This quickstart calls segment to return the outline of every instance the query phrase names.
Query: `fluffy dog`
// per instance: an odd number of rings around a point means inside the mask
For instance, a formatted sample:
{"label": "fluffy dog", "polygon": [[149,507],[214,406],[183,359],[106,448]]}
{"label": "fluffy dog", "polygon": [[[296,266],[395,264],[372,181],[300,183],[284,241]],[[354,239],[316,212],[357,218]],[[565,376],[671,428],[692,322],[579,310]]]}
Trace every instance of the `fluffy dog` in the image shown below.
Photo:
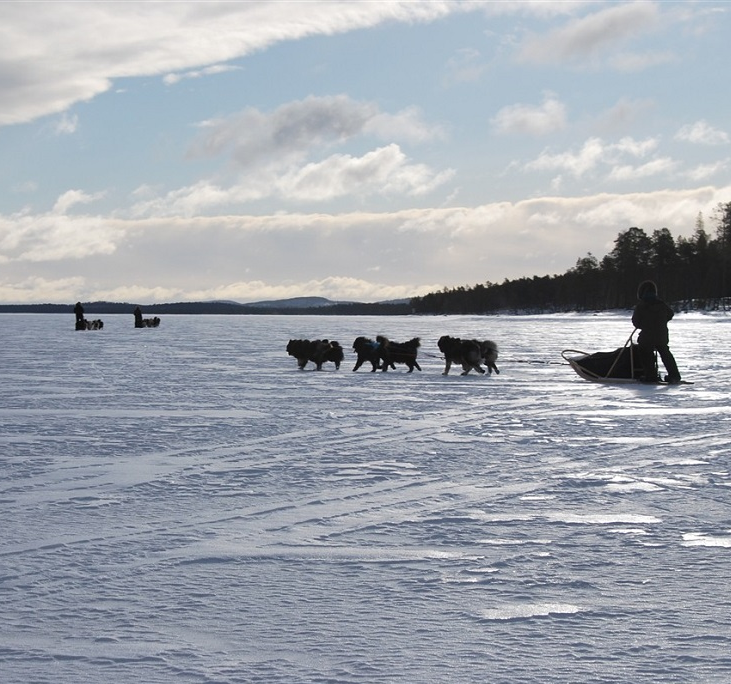
{"label": "fluffy dog", "polygon": [[344,353],[340,344],[336,341],[330,341],[326,339],[319,340],[299,339],[290,339],[286,349],[287,353],[297,359],[298,367],[303,371],[308,362],[314,362],[317,370],[321,370],[324,362],[328,361],[334,363],[338,370],[344,357]]}
{"label": "fluffy dog", "polygon": [[375,340],[380,344],[381,350],[381,358],[383,359],[382,370],[383,372],[387,371],[389,366],[395,369],[395,363],[401,363],[407,365],[409,374],[415,369],[422,371],[416,359],[420,342],[420,338],[416,337],[404,343],[398,343],[390,341],[386,337],[379,335]]}
{"label": "fluffy dog", "polygon": [[154,328],[159,327],[160,323],[160,318],[156,316],[152,318],[136,319],[134,327],[137,328]]}
{"label": "fluffy dog", "polygon": [[[330,341],[324,356],[324,360],[334,363],[336,370],[340,368],[340,365],[344,358],[344,352],[342,347],[338,341]],[[327,342],[326,340],[322,342]]]}
{"label": "fluffy dog", "polygon": [[496,362],[498,357],[498,347],[496,343],[490,340],[484,340],[479,343],[484,363],[490,375],[493,371],[497,374],[501,373],[496,366]]}
{"label": "fluffy dog", "polygon": [[102,319],[89,320],[82,318],[77,320],[75,326],[75,330],[102,330],[104,325]]}
{"label": "fluffy dog", "polygon": [[380,343],[364,336],[359,336],[354,341],[352,347],[357,355],[357,361],[352,371],[356,371],[366,362],[372,363],[372,373],[381,368],[382,358],[382,352]]}
{"label": "fluffy dog", "polygon": [[474,339],[466,340],[445,335],[438,340],[438,346],[445,358],[445,369],[442,374],[447,376],[453,363],[461,365],[463,370],[461,374],[466,376],[472,369],[481,374],[485,374],[485,369],[480,365],[484,363],[490,375],[493,371],[500,373],[495,364],[498,356],[497,344],[489,340],[479,341]]}
{"label": "fluffy dog", "polygon": [[462,366],[462,375],[466,375],[472,369],[483,375],[485,372],[481,365],[483,357],[479,343],[475,340],[466,340],[446,335],[439,338],[438,343],[438,347],[443,354],[445,359],[445,369],[442,374],[447,376],[453,363]]}

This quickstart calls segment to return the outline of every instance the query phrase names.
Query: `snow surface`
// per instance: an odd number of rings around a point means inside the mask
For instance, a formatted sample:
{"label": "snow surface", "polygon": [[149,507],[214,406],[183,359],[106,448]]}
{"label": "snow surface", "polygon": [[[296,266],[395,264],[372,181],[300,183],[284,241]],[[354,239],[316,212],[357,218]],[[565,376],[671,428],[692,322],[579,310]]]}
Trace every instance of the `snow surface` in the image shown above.
{"label": "snow surface", "polygon": [[[731,682],[731,409],[728,398],[728,318],[680,314],[671,324],[671,346],[691,386],[603,385],[582,381],[560,357],[565,347],[592,352],[622,346],[632,330],[628,315],[509,317],[164,316],[159,329],[133,329],[133,316],[104,316],[104,330],[75,332],[73,315],[0,315],[0,515],[0,682],[8,683],[150,683],[449,682]],[[420,335],[422,372],[353,373],[352,339],[381,333],[399,342]],[[445,376],[436,341],[442,334],[493,339],[500,344],[499,376]],[[290,337],[338,339],[347,350],[342,369],[299,370],[284,349]]]}

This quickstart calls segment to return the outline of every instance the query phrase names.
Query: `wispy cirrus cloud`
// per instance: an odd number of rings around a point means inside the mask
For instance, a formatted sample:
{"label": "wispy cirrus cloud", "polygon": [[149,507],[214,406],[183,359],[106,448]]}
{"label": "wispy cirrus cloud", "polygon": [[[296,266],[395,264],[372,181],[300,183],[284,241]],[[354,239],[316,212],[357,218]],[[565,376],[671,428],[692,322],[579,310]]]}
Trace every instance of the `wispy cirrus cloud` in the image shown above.
{"label": "wispy cirrus cloud", "polygon": [[174,85],[182,81],[190,79],[196,79],[219,74],[240,70],[242,67],[232,65],[218,64],[199,69],[168,74],[163,77],[163,82],[168,85]]}
{"label": "wispy cirrus cloud", "polygon": [[42,12],[32,3],[0,3],[0,24],[4,29],[0,55],[0,87],[3,93],[3,105],[0,109],[0,125],[26,122],[48,114],[63,112],[75,103],[87,101],[109,90],[116,79],[144,76],[167,76],[170,83],[182,78],[219,73],[224,63],[262,50],[274,44],[316,35],[331,35],[376,26],[383,22],[428,22],[464,9],[463,3],[425,0],[354,3],[318,1],[303,3],[262,2],[252,3],[226,3],[212,2],[180,3],[133,1],[121,3],[72,1],[44,3]]}
{"label": "wispy cirrus cloud", "polygon": [[543,35],[532,34],[525,39],[518,53],[518,59],[522,62],[540,64],[565,62],[586,64],[604,56],[609,52],[622,46],[632,39],[656,27],[659,21],[659,10],[656,2],[630,2],[608,7],[583,17],[572,19],[566,24]]}

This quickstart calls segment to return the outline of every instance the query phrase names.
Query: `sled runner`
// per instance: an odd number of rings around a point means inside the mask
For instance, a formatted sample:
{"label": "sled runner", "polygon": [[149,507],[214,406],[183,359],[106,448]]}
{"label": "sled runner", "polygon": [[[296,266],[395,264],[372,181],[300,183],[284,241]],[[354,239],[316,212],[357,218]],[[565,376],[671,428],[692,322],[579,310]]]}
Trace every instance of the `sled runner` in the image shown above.
{"label": "sled runner", "polygon": [[[640,383],[643,371],[637,347],[632,341],[634,330],[624,346],[613,351],[597,352],[590,354],[582,351],[567,349],[562,352],[562,356],[580,377],[588,381],[610,383]],[[672,383],[663,381],[647,383],[665,385]],[[681,380],[679,384],[694,384],[687,381]]]}

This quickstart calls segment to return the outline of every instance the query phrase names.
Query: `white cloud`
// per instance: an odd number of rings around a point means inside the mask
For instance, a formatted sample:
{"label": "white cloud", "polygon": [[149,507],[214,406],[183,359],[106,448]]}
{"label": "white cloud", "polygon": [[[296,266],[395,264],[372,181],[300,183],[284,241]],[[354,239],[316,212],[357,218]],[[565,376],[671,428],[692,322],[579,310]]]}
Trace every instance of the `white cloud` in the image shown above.
{"label": "white cloud", "polygon": [[689,170],[685,175],[689,180],[695,182],[707,182],[715,176],[721,173],[726,173],[731,161],[727,158],[714,163],[705,164],[701,164]]}
{"label": "white cloud", "polygon": [[634,166],[630,165],[622,165],[612,168],[609,174],[609,180],[626,181],[635,180],[672,172],[677,168],[678,163],[670,158],[665,157],[652,160],[644,164]]}
{"label": "white cloud", "polygon": [[209,66],[201,69],[178,73],[168,74],[163,77],[163,82],[168,85],[174,85],[184,80],[191,79],[196,79],[219,74],[240,70],[242,68],[238,66],[217,64]]}
{"label": "white cloud", "polygon": [[719,145],[728,144],[731,140],[727,132],[717,129],[712,126],[705,120],[701,120],[694,123],[683,126],[675,135],[675,139],[681,141],[705,145]]}
{"label": "white cloud", "polygon": [[630,73],[643,71],[649,68],[675,62],[678,58],[672,53],[668,51],[660,52],[647,51],[643,53],[635,53],[629,52],[616,54],[608,60],[609,65],[617,71]]}
{"label": "white cloud", "polygon": [[[717,205],[731,197],[731,186],[686,190],[579,197],[548,197],[470,207],[411,209],[393,213],[289,214],[126,220],[97,216],[47,214],[0,217],[0,259],[4,259],[0,297],[6,301],[75,301],[80,298],[158,301],[205,299],[256,299],[317,294],[337,299],[375,300],[406,296],[453,286],[566,271],[587,251],[600,255],[609,251],[618,233],[635,224],[648,231],[666,226],[675,235],[692,235],[699,211],[710,216]],[[14,281],[12,274],[28,259],[34,259],[35,286],[25,273]],[[70,283],[82,273],[85,278],[49,297],[48,283]]]}
{"label": "white cloud", "polygon": [[447,85],[458,83],[469,83],[478,81],[487,68],[487,64],[482,59],[482,55],[478,50],[471,48],[465,48],[460,50],[446,62],[445,73],[443,80]]}
{"label": "white cloud", "polygon": [[74,215],[68,213],[76,204],[92,202],[96,197],[79,191],[68,191],[59,198],[49,213],[35,214],[26,211],[6,217],[0,215],[0,258],[8,262],[16,261],[37,262],[81,259],[114,252],[124,233],[102,216]]}
{"label": "white cloud", "polygon": [[82,293],[87,292],[85,278],[77,276],[48,280],[40,277],[32,277],[16,282],[9,282],[0,280],[0,301],[16,303],[59,303],[77,301],[88,297],[82,297]]}
{"label": "white cloud", "polygon": [[321,158],[324,152],[357,138],[375,137],[417,143],[445,137],[441,126],[425,123],[418,108],[408,108],[393,114],[383,112],[373,103],[356,101],[345,96],[311,97],[287,103],[268,113],[250,108],[225,119],[201,123],[201,133],[190,148],[189,157],[198,158],[229,154],[236,164],[231,178],[208,178],[157,197],[147,185],[134,194],[141,199],[131,208],[132,216],[193,215],[228,208],[240,208],[242,204],[275,197],[286,202],[323,202],[348,196],[360,199],[370,196],[422,196],[447,182],[455,173],[451,170],[436,170],[408,159],[399,145],[393,142],[358,156],[346,153],[337,153]]}
{"label": "white cloud", "polygon": [[614,5],[582,18],[571,20],[568,24],[545,35],[534,35],[525,40],[519,55],[521,61],[540,64],[592,60],[597,58],[610,49],[622,44],[657,25],[659,12],[655,2],[631,2]]}
{"label": "white cloud", "polygon": [[275,299],[283,299],[301,296],[304,291],[310,296],[320,296],[335,300],[356,301],[382,301],[406,298],[430,292],[440,288],[436,283],[427,284],[421,283],[391,285],[347,276],[330,276],[325,278],[279,284],[262,281],[240,281],[209,289],[192,292],[193,300],[207,301],[214,300],[228,300],[247,302]]}
{"label": "white cloud", "polygon": [[396,144],[392,144],[369,152],[360,157],[343,154],[332,155],[324,160],[300,165],[292,164],[287,170],[273,171],[269,168],[260,169],[242,176],[229,186],[224,187],[209,180],[203,180],[192,186],[178,189],[160,197],[146,198],[134,205],[132,216],[193,216],[216,210],[220,211],[252,201],[275,197],[287,202],[323,202],[346,196],[361,198],[375,195],[388,196],[398,195],[415,196],[425,195],[450,180],[454,174],[453,170],[436,171],[425,165],[412,163]]}
{"label": "white cloud", "polygon": [[565,171],[571,173],[574,177],[579,177],[596,168],[599,163],[604,159],[606,150],[604,142],[597,138],[591,138],[585,142],[580,151],[576,153],[567,152],[552,154],[546,151],[537,158],[525,165],[525,169],[530,170],[542,171],[546,170],[553,171]]}
{"label": "white cloud", "polygon": [[[587,140],[578,152],[550,153],[546,151],[523,167],[527,170],[538,171],[559,171],[568,173],[577,178],[581,177],[608,166],[617,167],[617,179],[628,175],[628,166],[622,162],[628,157],[633,158],[644,158],[657,148],[658,142],[654,137],[639,141],[629,137],[622,138],[618,143],[607,143],[601,139],[595,137]],[[648,175],[652,169],[655,174],[663,168],[667,171],[670,167],[666,160],[661,163],[656,160],[651,160],[644,168],[643,174]],[[610,169],[610,176],[614,173]]]}
{"label": "white cloud", "polygon": [[429,124],[424,121],[422,113],[417,107],[410,107],[394,114],[382,112],[375,113],[366,120],[363,129],[363,134],[371,134],[383,140],[391,141],[395,140],[419,143],[435,140],[441,140],[446,138],[446,132],[441,126]]}
{"label": "white cloud", "polygon": [[550,94],[544,100],[543,104],[537,107],[519,104],[507,106],[500,110],[491,121],[492,126],[498,133],[527,134],[537,136],[545,135],[564,129],[566,125],[566,114],[564,104]]}
{"label": "white cloud", "polygon": [[283,198],[304,201],[323,201],[347,195],[364,196],[372,194],[424,195],[453,177],[453,171],[435,172],[423,164],[411,164],[398,146],[394,144],[374,150],[359,158],[348,155],[335,155],[320,163],[313,163],[284,176],[278,183],[278,190]]}
{"label": "white cloud", "polygon": [[122,3],[70,1],[44,3],[42,13],[36,3],[0,2],[0,24],[4,28],[0,56],[0,87],[3,93],[3,105],[0,109],[0,125],[26,122],[44,115],[61,112],[78,102],[87,101],[110,89],[115,79],[196,71],[248,55],[277,43],[317,35],[331,35],[373,26],[386,21],[430,21],[462,9],[461,3],[418,0],[409,2],[351,2],[183,3],[131,1]]}
{"label": "white cloud", "polygon": [[252,107],[225,119],[202,122],[201,134],[191,147],[190,157],[209,157],[229,152],[239,165],[245,168],[264,163],[285,166],[313,150],[319,150],[339,144],[358,136],[373,135],[390,141],[397,140],[419,142],[444,137],[442,127],[425,123],[418,108],[410,108],[394,114],[381,112],[375,103],[356,101],[344,95],[319,97],[311,96],[299,101],[288,102],[268,114]]}
{"label": "white cloud", "polygon": [[65,113],[56,121],[54,128],[56,134],[61,135],[66,135],[75,133],[78,128],[78,116]]}
{"label": "white cloud", "polygon": [[631,99],[623,97],[612,107],[597,116],[596,125],[600,130],[609,132],[622,131],[630,127],[642,117],[646,117],[656,105],[652,99]]}
{"label": "white cloud", "polygon": [[79,190],[70,190],[63,193],[57,200],[53,208],[52,213],[57,214],[66,214],[74,205],[81,204],[88,204],[102,197],[104,193],[89,194]]}

